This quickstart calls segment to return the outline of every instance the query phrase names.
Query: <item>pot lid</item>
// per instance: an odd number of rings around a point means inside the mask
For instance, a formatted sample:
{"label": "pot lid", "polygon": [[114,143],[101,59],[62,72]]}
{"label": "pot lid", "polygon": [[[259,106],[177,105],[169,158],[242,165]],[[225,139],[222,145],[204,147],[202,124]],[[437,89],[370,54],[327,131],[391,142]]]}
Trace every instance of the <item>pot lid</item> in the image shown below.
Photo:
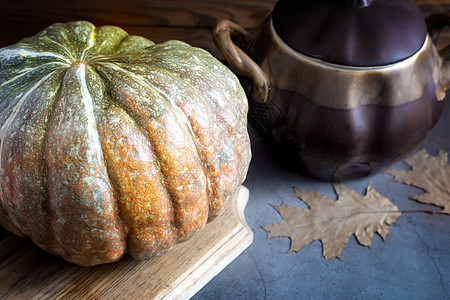
{"label": "pot lid", "polygon": [[343,65],[367,67],[391,64],[406,59],[415,53],[423,46],[427,33],[427,29],[423,16],[414,3],[409,0],[280,0],[275,6],[272,15],[274,29],[283,41],[293,49],[303,54],[329,62]]}

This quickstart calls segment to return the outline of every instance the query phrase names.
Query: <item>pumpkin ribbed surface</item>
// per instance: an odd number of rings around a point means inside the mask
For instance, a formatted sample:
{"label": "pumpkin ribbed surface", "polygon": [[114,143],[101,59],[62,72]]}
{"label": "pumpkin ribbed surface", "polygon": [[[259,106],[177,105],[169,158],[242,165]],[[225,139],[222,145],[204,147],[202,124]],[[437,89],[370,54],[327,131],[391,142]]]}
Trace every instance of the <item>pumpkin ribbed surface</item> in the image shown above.
{"label": "pumpkin ribbed surface", "polygon": [[70,261],[82,265],[93,265],[117,260],[126,252],[137,258],[150,258],[166,251],[176,243],[201,229],[209,219],[217,215],[245,178],[250,160],[250,148],[246,125],[247,101],[244,93],[233,73],[205,51],[177,41],[156,44],[142,37],[130,36],[120,28],[112,26],[95,27],[90,23],[81,21],[49,26],[37,35],[0,50],[0,224],[16,234],[30,237],[37,245]]}

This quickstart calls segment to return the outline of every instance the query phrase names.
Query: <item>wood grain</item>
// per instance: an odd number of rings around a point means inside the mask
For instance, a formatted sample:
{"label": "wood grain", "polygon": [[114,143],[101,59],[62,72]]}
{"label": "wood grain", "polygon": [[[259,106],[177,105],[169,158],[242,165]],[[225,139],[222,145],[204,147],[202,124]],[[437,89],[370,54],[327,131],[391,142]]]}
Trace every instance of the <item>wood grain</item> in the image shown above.
{"label": "wood grain", "polygon": [[[190,42],[193,30],[204,29],[210,32],[217,22],[222,19],[229,19],[249,28],[256,28],[271,11],[277,0],[155,0],[151,1],[141,0],[120,1],[116,0],[87,0],[69,1],[49,0],[45,1],[23,0],[21,1],[9,1],[3,4],[0,13],[0,47],[14,43],[25,37],[33,35],[42,29],[55,22],[65,22],[73,20],[87,20],[98,26],[107,24],[120,26],[132,34],[138,34],[158,41],[161,34],[155,39],[154,34],[161,28],[169,28],[177,32],[185,32],[184,41]],[[162,39],[181,37],[183,35],[167,35],[173,31],[164,31],[168,34]],[[196,36],[193,41],[197,41]]]}
{"label": "wood grain", "polygon": [[[0,12],[0,48],[17,42],[22,38],[34,35],[42,29],[56,22],[64,22],[76,20],[87,20],[98,26],[107,24],[120,26],[131,34],[144,36],[158,43],[170,39],[179,39],[198,47],[206,49],[216,55],[221,56],[212,42],[211,30],[220,19],[228,19],[238,23],[246,28],[253,29],[259,26],[270,13],[278,0],[151,0],[131,0],[127,1],[111,0],[84,0],[70,1],[50,0],[44,1],[22,0],[3,3]],[[414,0],[425,16],[439,12],[450,12],[450,2],[446,0]]]}
{"label": "wood grain", "polygon": [[[448,20],[450,20],[450,0],[413,0],[419,8],[423,14],[425,18],[438,14],[447,16]],[[442,30],[437,46],[438,49],[441,49],[445,47],[450,44],[450,25],[448,27]]]}
{"label": "wood grain", "polygon": [[0,243],[0,299],[139,299],[187,299],[193,295],[251,244],[254,235],[245,221],[243,213],[249,194],[245,187],[241,187],[236,196],[227,206],[223,214],[207,225],[201,232],[185,242],[177,245],[166,254],[150,261],[139,261],[127,256],[115,263],[91,267],[82,267],[69,263],[42,250],[26,239],[10,235]]}

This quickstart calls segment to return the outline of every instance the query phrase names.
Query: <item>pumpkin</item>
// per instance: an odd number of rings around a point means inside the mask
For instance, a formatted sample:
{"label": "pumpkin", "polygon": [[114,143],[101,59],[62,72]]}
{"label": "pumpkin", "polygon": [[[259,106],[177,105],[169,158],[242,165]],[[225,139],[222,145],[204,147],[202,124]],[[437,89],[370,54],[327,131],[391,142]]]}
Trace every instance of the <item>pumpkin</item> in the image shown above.
{"label": "pumpkin", "polygon": [[114,26],[97,27],[86,21],[52,24],[34,37],[27,38],[14,45],[0,49],[0,225],[20,236],[30,237],[39,247],[79,265],[87,266],[116,261],[126,253],[138,259],[146,259],[162,254],[201,229],[208,221],[217,216],[245,179],[251,155],[247,127],[247,100],[243,90],[234,74],[206,51],[179,41],[168,41],[158,45],[142,37],[129,35],[123,30]]}

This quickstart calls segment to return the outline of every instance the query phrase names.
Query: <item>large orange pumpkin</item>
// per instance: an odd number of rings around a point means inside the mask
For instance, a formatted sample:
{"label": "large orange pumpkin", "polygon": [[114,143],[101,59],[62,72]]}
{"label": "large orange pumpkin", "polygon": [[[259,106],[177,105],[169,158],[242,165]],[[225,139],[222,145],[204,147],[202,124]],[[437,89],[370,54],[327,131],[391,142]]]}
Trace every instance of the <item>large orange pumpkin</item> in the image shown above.
{"label": "large orange pumpkin", "polygon": [[120,28],[112,26],[95,27],[87,21],[51,25],[35,36],[0,50],[0,224],[17,235],[28,236],[40,247],[79,265],[93,265],[118,260],[126,252],[141,260],[164,253],[178,242],[201,229],[211,218],[217,215],[245,178],[250,158],[250,148],[246,125],[247,101],[242,89],[233,73],[205,51],[176,40],[158,44],[141,37],[130,36]]}

